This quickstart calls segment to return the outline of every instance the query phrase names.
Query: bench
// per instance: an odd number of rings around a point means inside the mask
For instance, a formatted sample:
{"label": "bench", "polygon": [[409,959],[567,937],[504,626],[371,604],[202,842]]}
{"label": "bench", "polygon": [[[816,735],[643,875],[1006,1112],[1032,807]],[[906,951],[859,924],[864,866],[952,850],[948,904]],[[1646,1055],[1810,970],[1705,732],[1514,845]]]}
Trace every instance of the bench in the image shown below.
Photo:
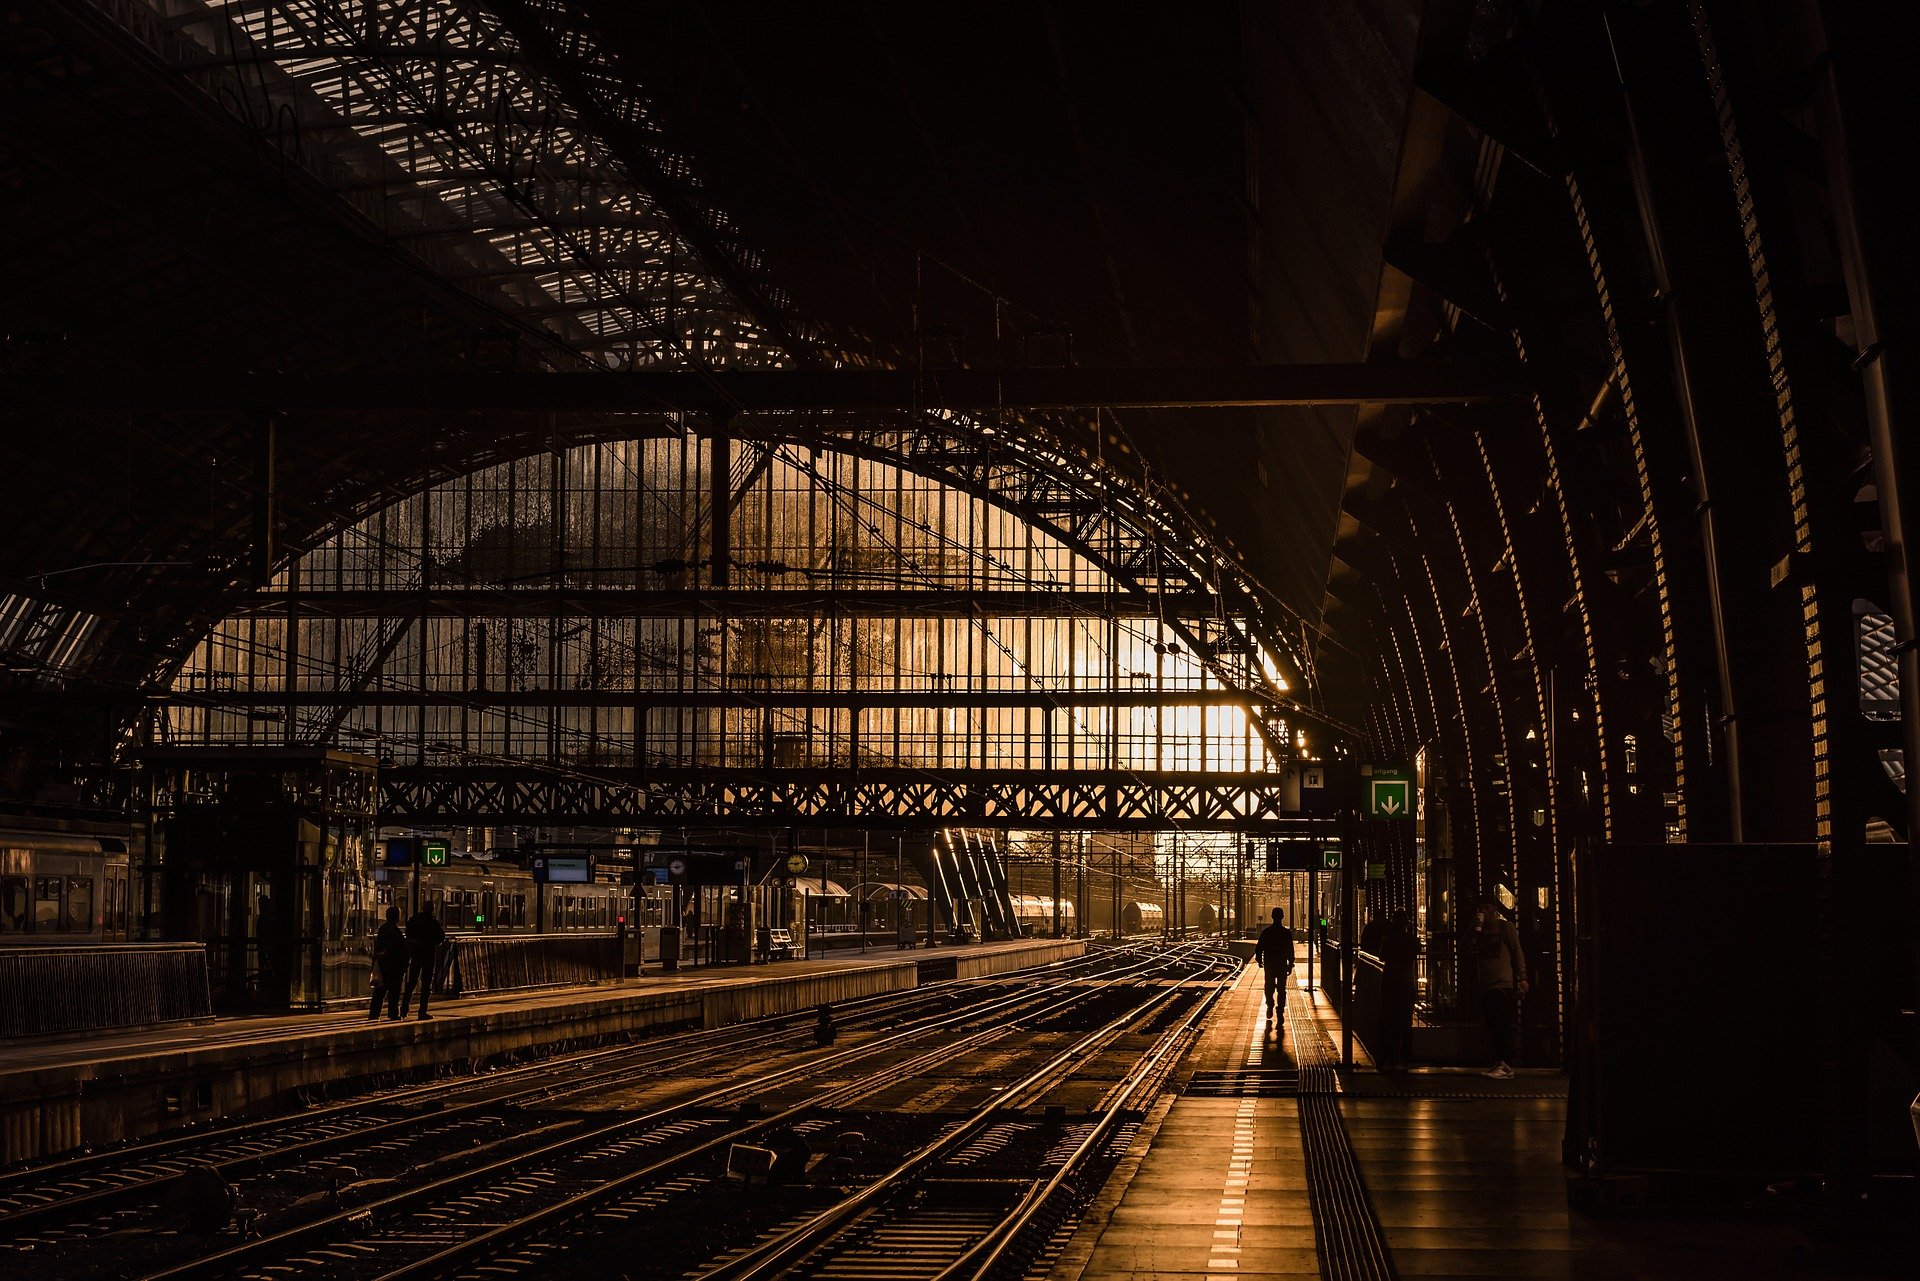
{"label": "bench", "polygon": [[762,951],[767,960],[782,959],[790,959],[794,954],[794,946],[790,930],[785,928],[772,928],[763,930]]}

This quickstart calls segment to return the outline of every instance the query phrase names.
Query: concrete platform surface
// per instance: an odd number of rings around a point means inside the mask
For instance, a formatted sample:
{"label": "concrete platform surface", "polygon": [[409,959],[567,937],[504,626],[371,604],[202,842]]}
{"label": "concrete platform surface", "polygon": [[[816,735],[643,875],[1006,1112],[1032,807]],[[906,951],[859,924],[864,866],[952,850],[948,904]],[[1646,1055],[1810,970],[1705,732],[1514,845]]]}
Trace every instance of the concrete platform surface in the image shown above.
{"label": "concrete platform surface", "polygon": [[[1296,1099],[1281,1097],[1204,1097],[1185,1093],[1173,1100],[1156,1126],[1144,1127],[1135,1148],[1140,1157],[1123,1189],[1112,1189],[1065,1254],[1055,1276],[1119,1278],[1241,1275],[1316,1279],[1320,1274]],[[1219,1002],[1187,1060],[1188,1073],[1233,1074],[1292,1065],[1283,1045],[1270,1039],[1261,970],[1249,965]]]}
{"label": "concrete platform surface", "polygon": [[[1274,1085],[1303,1061],[1311,1067],[1339,1045],[1339,1019],[1322,994],[1296,993],[1280,1039],[1270,1035],[1258,971],[1249,966],[1219,1003],[1174,1084],[1050,1273],[1053,1281],[1237,1276],[1267,1278],[1541,1278],[1573,1280],[1696,1281],[1700,1278],[1913,1278],[1915,1262],[1887,1241],[1833,1239],[1760,1209],[1593,1216],[1569,1207],[1560,1156],[1567,1080],[1556,1072],[1524,1072],[1508,1082],[1457,1069],[1378,1073],[1362,1062],[1313,1098]],[[1350,1169],[1361,1212],[1336,1220],[1331,1254],[1315,1206]],[[1329,1146],[1325,1127],[1309,1152],[1307,1109],[1333,1121],[1339,1137]],[[1383,1248],[1371,1261],[1346,1248],[1369,1235]]]}

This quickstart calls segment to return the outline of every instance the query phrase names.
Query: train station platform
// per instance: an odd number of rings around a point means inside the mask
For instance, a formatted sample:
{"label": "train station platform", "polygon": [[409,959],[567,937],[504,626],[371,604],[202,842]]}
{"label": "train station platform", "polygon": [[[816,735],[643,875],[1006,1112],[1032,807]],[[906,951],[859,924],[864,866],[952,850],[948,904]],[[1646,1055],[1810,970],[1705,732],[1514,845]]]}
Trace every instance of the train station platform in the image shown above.
{"label": "train station platform", "polygon": [[1907,1277],[1912,1263],[1889,1244],[1817,1239],[1796,1223],[1758,1209],[1593,1216],[1569,1207],[1560,1152],[1568,1082],[1557,1072],[1524,1071],[1506,1082],[1453,1068],[1380,1073],[1364,1063],[1336,1072],[1339,1020],[1322,995],[1295,989],[1278,1038],[1264,1015],[1260,971],[1249,965],[1222,998],[1157,1113],[1150,1117],[1051,1272],[1053,1281],[1110,1281],[1144,1277],[1389,1278],[1672,1278]]}
{"label": "train station platform", "polygon": [[594,985],[434,1000],[431,1019],[369,1020],[364,1011],[221,1018],[195,1025],[11,1039],[0,1045],[0,1164],[36,1159],[87,1146],[105,1146],[183,1125],[273,1111],[305,1098],[371,1081],[400,1079],[676,1029],[712,1027],[907,989],[938,980],[981,978],[1082,955],[1085,940],[1031,939],[900,952],[892,948],[759,965],[686,969]]}

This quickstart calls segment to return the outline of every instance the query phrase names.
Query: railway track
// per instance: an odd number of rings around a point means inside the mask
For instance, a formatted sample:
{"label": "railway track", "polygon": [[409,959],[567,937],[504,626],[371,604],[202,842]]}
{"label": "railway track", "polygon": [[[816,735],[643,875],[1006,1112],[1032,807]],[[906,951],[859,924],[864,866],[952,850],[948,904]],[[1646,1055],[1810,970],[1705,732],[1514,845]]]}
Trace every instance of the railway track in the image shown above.
{"label": "railway track", "polygon": [[[1143,1104],[1171,1072],[1220,990],[1217,984],[1210,995],[1173,1017],[1089,1116],[1050,1134],[1042,1127],[1043,1149],[1020,1160],[1011,1135],[985,1178],[977,1157],[1009,1115],[1038,1103],[1090,1054],[1173,1001],[1177,991],[1170,988],[1086,1034],[931,1142],[911,1153],[894,1168],[816,1214],[697,1273],[698,1281],[762,1281],[775,1277],[836,1279],[921,1278],[954,1281],[1023,1275],[1070,1216],[1077,1200],[1091,1195],[1130,1140]],[[1216,973],[1225,978],[1234,967],[1222,961]]]}
{"label": "railway track", "polygon": [[[177,1135],[124,1148],[0,1174],[0,1251],[52,1247],[68,1239],[125,1229],[129,1211],[155,1204],[194,1169],[211,1170],[229,1182],[327,1160],[344,1153],[379,1150],[386,1165],[413,1146],[430,1158],[435,1146],[454,1145],[470,1153],[548,1132],[536,1123],[517,1136],[492,1133],[502,1116],[516,1109],[552,1109],[558,1104],[750,1054],[804,1050],[811,1016],[790,1015],[738,1027],[684,1033],[550,1058],[453,1083],[439,1081],[324,1106],[304,1113]],[[1094,956],[992,980],[952,981],[842,1004],[837,1010],[841,1030],[853,1033],[873,1024],[892,1024],[966,1000],[970,992],[990,994],[1049,975],[1094,972],[1109,961]],[[327,1193],[335,1200],[355,1192],[336,1176]]]}
{"label": "railway track", "polygon": [[[619,1222],[670,1204],[675,1180],[708,1181],[697,1169],[724,1160],[733,1145],[780,1134],[830,1110],[843,1108],[907,1076],[936,1073],[954,1057],[1015,1035],[1021,1015],[1051,1009],[1072,994],[1110,989],[1167,963],[1158,957],[1122,955],[1109,959],[1110,970],[1051,975],[1008,993],[885,1032],[857,1044],[716,1088],[654,1110],[573,1131],[531,1150],[519,1151],[443,1177],[431,1177],[370,1200],[153,1273],[150,1281],[221,1277],[427,1277],[484,1265],[491,1274],[555,1229],[594,1214]],[[945,1032],[954,1038],[929,1051],[918,1049],[918,1041]]]}

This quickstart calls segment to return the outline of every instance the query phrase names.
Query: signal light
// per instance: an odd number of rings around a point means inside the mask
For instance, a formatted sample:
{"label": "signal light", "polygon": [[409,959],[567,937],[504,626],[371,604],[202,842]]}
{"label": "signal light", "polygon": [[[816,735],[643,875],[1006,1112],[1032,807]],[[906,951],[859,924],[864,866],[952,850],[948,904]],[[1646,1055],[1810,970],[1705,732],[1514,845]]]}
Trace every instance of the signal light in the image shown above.
{"label": "signal light", "polygon": [[626,923],[626,918],[624,914],[622,914],[617,917],[617,924],[624,926]]}
{"label": "signal light", "polygon": [[476,913],[474,919],[476,924],[484,924],[486,919],[484,914]]}

